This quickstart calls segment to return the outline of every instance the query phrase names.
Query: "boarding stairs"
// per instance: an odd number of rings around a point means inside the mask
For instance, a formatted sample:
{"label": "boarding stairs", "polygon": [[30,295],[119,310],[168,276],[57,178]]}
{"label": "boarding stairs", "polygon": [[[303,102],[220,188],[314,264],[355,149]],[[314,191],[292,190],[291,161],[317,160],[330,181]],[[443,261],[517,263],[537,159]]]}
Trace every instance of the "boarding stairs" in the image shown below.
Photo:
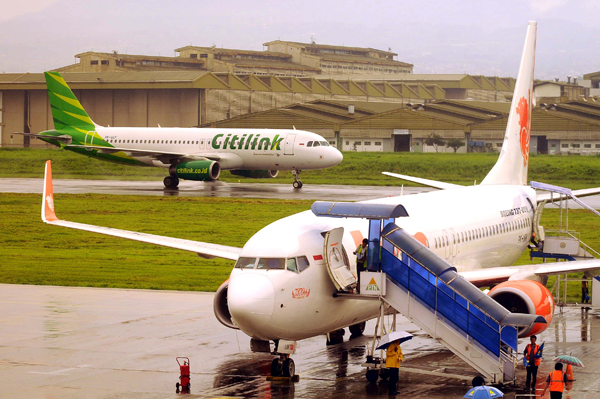
{"label": "boarding stairs", "polygon": [[[513,314],[458,274],[456,269],[394,223],[396,217],[408,215],[401,205],[401,212],[386,205],[378,209],[376,204],[318,202],[310,208],[318,216],[369,218],[369,243],[367,261],[368,272],[361,273],[361,285],[377,276],[381,284],[379,298],[382,303],[381,316],[385,305],[392,307],[471,366],[490,383],[514,382],[517,362],[517,327],[530,325],[535,322],[546,322],[543,318],[533,315]],[[373,294],[373,290],[367,291],[361,287],[361,295]],[[374,344],[366,359],[374,358]],[[378,362],[373,368],[382,368]]]}
{"label": "boarding stairs", "polygon": [[[582,241],[578,232],[569,229],[569,200],[571,200],[583,208],[600,217],[600,212],[584,203],[572,193],[571,189],[539,182],[531,181],[530,186],[535,189],[550,192],[550,198],[539,203],[535,212],[533,225],[535,234],[538,241],[537,247],[530,248],[530,258],[541,258],[545,261],[548,259],[575,261],[573,260],[584,260],[600,258],[600,254]],[[559,212],[558,229],[545,229],[541,224],[541,218],[544,208],[547,203],[557,204],[559,208]]]}

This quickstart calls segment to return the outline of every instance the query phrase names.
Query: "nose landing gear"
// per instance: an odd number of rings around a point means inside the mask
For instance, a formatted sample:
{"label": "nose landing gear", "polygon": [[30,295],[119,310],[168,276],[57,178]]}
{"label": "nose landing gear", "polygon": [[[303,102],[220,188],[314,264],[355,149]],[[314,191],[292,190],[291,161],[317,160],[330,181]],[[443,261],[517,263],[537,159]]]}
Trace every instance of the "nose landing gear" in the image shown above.
{"label": "nose landing gear", "polygon": [[287,354],[283,354],[278,358],[273,359],[271,366],[271,376],[276,377],[286,377],[293,378],[295,375],[295,364],[293,360]]}
{"label": "nose landing gear", "polygon": [[302,188],[303,185],[299,178],[301,171],[302,170],[297,170],[293,169],[292,172],[293,175],[295,180],[293,183],[293,187],[296,189],[298,189]]}

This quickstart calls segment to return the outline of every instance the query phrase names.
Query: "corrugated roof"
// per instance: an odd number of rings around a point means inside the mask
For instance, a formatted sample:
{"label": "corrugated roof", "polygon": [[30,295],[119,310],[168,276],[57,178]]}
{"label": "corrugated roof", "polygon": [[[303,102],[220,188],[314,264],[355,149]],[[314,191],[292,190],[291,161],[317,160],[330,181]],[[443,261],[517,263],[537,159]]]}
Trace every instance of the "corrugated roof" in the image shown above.
{"label": "corrugated roof", "polygon": [[178,48],[173,51],[180,52],[186,50],[198,50],[215,53],[216,54],[239,55],[245,54],[249,55],[270,56],[289,59],[292,58],[292,55],[284,53],[265,50],[258,51],[254,50],[233,49],[229,49],[213,47],[205,47],[189,45],[179,48]]}
{"label": "corrugated roof", "polygon": [[376,52],[389,55],[397,56],[398,54],[390,51],[386,51],[372,48],[352,47],[345,46],[331,45],[311,43],[306,43],[290,41],[275,40],[262,44],[265,46],[276,43],[288,43],[303,46],[307,48],[311,48],[318,49],[322,48],[325,49],[337,49],[342,50],[353,51],[368,52],[366,51]]}
{"label": "corrugated roof", "polygon": [[76,54],[75,57],[80,58],[87,55],[95,55],[112,58],[120,60],[145,60],[164,61],[184,63],[197,64],[203,64],[206,62],[202,59],[198,59],[179,57],[156,56],[148,55],[120,54],[121,53],[107,53],[88,51],[80,54]]}
{"label": "corrugated roof", "polygon": [[279,61],[268,60],[252,59],[230,59],[226,60],[221,60],[219,61],[234,64],[239,67],[247,66],[250,67],[262,67],[270,69],[288,69],[310,71],[319,72],[321,69],[308,66],[291,62]]}
{"label": "corrugated roof", "polygon": [[389,65],[399,66],[406,67],[411,67],[414,65],[399,61],[380,58],[376,58],[364,56],[349,54],[337,54],[324,53],[320,54],[309,54],[318,57],[326,61],[333,61],[338,62],[343,61],[348,62],[368,64]]}

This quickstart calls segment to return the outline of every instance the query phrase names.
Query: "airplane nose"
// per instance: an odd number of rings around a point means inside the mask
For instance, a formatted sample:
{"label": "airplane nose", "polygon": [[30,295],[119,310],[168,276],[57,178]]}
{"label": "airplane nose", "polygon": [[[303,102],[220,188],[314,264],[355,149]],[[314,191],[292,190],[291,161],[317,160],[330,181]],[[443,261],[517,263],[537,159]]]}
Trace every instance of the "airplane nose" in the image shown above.
{"label": "airplane nose", "polygon": [[332,167],[341,163],[343,159],[343,156],[341,152],[335,148],[332,147],[333,153],[331,157],[332,161]]}
{"label": "airplane nose", "polygon": [[274,287],[272,283],[265,275],[251,273],[243,273],[230,280],[227,300],[230,313],[234,322],[241,330],[250,335],[259,335],[261,328],[268,324],[271,318],[274,310],[275,296]]}

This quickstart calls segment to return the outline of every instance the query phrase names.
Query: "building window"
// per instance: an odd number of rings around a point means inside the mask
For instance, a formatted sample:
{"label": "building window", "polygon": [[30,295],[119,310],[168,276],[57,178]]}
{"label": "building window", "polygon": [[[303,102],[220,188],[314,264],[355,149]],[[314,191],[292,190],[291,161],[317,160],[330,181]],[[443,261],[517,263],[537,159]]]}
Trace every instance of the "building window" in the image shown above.
{"label": "building window", "polygon": [[381,146],[382,144],[382,142],[375,142],[376,147],[377,146]]}
{"label": "building window", "polygon": [[200,58],[208,58],[208,54],[200,54]]}
{"label": "building window", "polygon": [[554,143],[555,144],[551,144],[551,148],[556,148],[556,144]]}
{"label": "building window", "polygon": [[371,144],[371,142],[369,141],[365,141],[364,144],[366,146],[370,146]]}
{"label": "building window", "polygon": [[346,145],[349,145],[349,141],[346,141]]}
{"label": "building window", "polygon": [[198,58],[198,54],[192,53],[191,55],[190,53],[190,58],[196,59]]}
{"label": "building window", "polygon": [[570,146],[566,143],[562,143],[564,144],[561,144],[561,148],[567,148]]}
{"label": "building window", "polygon": [[600,144],[595,144],[595,148],[598,148],[596,149],[600,148]]}
{"label": "building window", "polygon": [[360,141],[356,141],[355,140],[354,145],[361,145],[361,142]]}
{"label": "building window", "polygon": [[334,141],[329,141],[329,144],[334,145],[337,143]]}
{"label": "building window", "polygon": [[572,143],[571,146],[572,144],[572,148],[580,148],[580,144],[578,144]]}
{"label": "building window", "polygon": [[591,144],[584,144],[584,148],[591,148]]}
{"label": "building window", "polygon": [[107,60],[102,60],[101,63],[101,65],[109,65],[109,61]]}
{"label": "building window", "polygon": [[501,148],[503,143],[496,143],[496,147],[499,148]]}
{"label": "building window", "polygon": [[90,65],[98,65],[98,60],[91,60],[90,63]]}

